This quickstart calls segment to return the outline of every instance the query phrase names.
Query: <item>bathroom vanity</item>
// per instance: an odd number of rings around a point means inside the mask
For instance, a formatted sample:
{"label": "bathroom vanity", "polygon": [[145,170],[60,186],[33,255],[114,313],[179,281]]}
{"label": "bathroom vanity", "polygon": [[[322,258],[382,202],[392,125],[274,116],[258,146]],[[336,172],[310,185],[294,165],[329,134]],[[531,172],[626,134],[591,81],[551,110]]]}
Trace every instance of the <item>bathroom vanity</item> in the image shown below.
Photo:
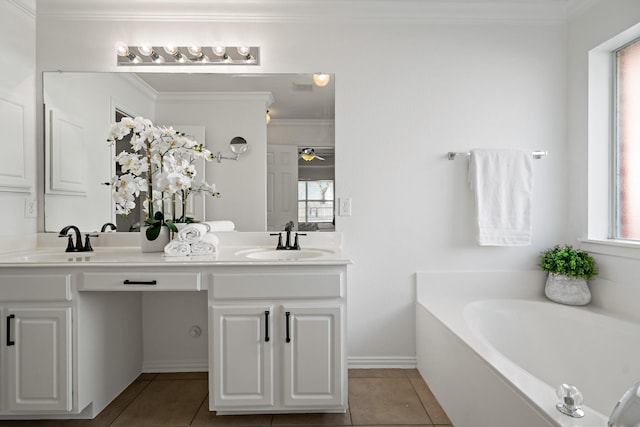
{"label": "bathroom vanity", "polygon": [[209,389],[210,409],[220,414],[310,412],[345,412],[347,405],[346,327],[346,269],[350,261],[342,256],[339,247],[314,248],[301,251],[276,251],[266,246],[221,246],[217,255],[200,257],[164,257],[160,254],[141,253],[137,247],[100,247],[90,253],[65,253],[61,246],[0,255],[0,419],[25,418],[92,418],[137,377],[143,369],[141,293],[155,291],[200,292],[208,303]]}

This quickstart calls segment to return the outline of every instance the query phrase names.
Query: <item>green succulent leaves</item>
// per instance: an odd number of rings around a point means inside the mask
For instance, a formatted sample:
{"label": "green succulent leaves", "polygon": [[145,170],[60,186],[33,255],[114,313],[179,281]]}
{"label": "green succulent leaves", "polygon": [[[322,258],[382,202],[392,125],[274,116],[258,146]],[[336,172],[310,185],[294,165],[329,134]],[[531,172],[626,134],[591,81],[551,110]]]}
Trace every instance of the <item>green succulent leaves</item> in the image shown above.
{"label": "green succulent leaves", "polygon": [[594,260],[587,252],[574,248],[570,245],[561,246],[557,245],[549,249],[542,253],[542,260],[540,265],[543,270],[552,273],[560,274],[572,277],[588,279],[594,277],[597,273],[597,268]]}

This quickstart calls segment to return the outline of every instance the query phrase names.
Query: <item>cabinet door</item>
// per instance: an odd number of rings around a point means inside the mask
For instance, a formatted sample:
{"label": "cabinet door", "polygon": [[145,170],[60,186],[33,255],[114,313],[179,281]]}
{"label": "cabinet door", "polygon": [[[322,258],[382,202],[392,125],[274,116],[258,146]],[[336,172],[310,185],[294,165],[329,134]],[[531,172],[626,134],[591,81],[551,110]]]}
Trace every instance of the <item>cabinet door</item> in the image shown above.
{"label": "cabinet door", "polygon": [[211,309],[211,323],[210,349],[213,379],[210,377],[210,407],[215,410],[226,409],[234,409],[274,406],[273,381],[273,349],[271,340],[272,306],[264,305],[213,305]]}
{"label": "cabinet door", "polygon": [[10,411],[70,411],[72,406],[71,357],[71,308],[14,308],[10,308],[4,311],[6,324],[5,349],[4,389],[6,409]]}
{"label": "cabinet door", "polygon": [[283,385],[284,405],[290,407],[303,406],[309,408],[343,405],[344,383],[344,371],[341,329],[342,312],[340,303],[323,306],[307,306],[283,305],[283,318],[285,329],[284,340]]}

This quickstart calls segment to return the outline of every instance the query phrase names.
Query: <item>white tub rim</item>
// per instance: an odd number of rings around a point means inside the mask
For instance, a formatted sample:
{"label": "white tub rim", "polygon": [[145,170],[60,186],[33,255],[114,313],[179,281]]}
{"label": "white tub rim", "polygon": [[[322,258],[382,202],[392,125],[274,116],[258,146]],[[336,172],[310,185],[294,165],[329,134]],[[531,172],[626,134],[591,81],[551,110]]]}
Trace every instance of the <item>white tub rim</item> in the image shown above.
{"label": "white tub rim", "polygon": [[[495,300],[521,300],[552,304],[544,295],[543,285],[545,275],[539,271],[510,271],[488,272],[484,271],[466,272],[437,271],[418,273],[416,306],[421,306],[462,343],[467,346],[507,385],[538,411],[540,415],[554,425],[562,427],[602,427],[607,425],[608,414],[599,413],[587,405],[583,407],[586,414],[584,418],[575,419],[562,414],[554,408],[557,402],[554,386],[547,384],[519,366],[496,349],[492,345],[470,328],[464,316],[464,310],[467,305],[478,301]],[[600,314],[610,314],[596,307],[580,308]],[[439,286],[438,277],[447,281],[446,286]],[[455,282],[452,288],[452,274]],[[513,286],[515,280],[519,285]]]}

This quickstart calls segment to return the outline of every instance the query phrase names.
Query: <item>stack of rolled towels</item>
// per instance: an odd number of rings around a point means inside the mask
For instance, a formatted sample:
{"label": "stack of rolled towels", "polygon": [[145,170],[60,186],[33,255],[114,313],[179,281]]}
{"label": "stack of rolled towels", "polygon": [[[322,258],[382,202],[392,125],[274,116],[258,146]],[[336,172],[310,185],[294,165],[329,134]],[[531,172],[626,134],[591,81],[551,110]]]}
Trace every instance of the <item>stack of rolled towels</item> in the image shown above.
{"label": "stack of rolled towels", "polygon": [[212,255],[217,253],[219,240],[217,236],[210,232],[211,226],[206,223],[193,223],[187,225],[178,232],[176,237],[164,247],[164,252],[165,256],[187,256]]}

